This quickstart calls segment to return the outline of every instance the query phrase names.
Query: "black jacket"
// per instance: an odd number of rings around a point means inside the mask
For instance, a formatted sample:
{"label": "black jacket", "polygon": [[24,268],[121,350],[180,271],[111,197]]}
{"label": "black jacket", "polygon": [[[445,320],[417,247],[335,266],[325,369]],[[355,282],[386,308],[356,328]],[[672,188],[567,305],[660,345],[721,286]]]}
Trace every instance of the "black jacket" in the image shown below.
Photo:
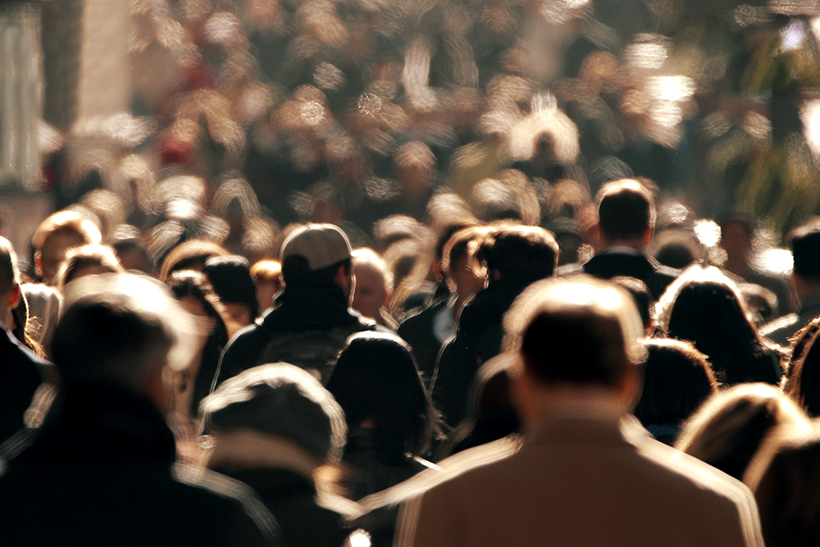
{"label": "black jacket", "polygon": [[312,482],[297,473],[284,469],[258,467],[253,469],[225,470],[225,474],[250,486],[258,493],[263,502],[281,525],[282,533],[282,542],[285,547],[341,547],[353,530],[342,514],[318,504],[316,487]]}
{"label": "black jacket", "polygon": [[56,378],[56,372],[53,365],[37,356],[21,343],[6,328],[0,328],[0,445],[16,432],[24,427],[23,416],[30,404],[33,396],[38,387],[45,381],[54,382]]}
{"label": "black jacket", "polygon": [[602,279],[609,279],[620,276],[627,276],[637,278],[645,283],[654,300],[657,301],[671,282],[677,277],[680,271],[662,265],[652,258],[641,254],[631,254],[619,252],[606,252],[594,256],[581,267],[583,272]]}
{"label": "black jacket", "polygon": [[255,495],[244,485],[212,472],[195,473],[189,468],[175,465],[176,453],[174,436],[161,415],[146,401],[128,392],[108,386],[63,387],[39,432],[33,433],[31,443],[9,462],[0,479],[0,533],[3,545],[108,547],[112,545],[141,547],[218,546],[248,546],[278,545],[278,530],[274,520]]}
{"label": "black jacket", "polygon": [[[348,307],[348,300],[341,288],[334,284],[320,287],[287,287],[278,295],[275,306],[264,315],[260,322],[245,328],[232,339],[224,350],[219,367],[217,385],[247,369],[270,362],[274,352],[272,346],[286,338],[295,345],[302,346],[307,353],[301,360],[298,355],[288,359],[277,358],[307,369],[318,369],[325,385],[332,369],[332,363],[325,362],[318,365],[307,361],[317,359],[314,350],[319,351],[327,347],[324,353],[330,353],[330,361],[335,360],[335,353],[342,348],[348,336],[361,331],[377,329],[376,322],[363,317]],[[322,355],[322,360],[329,361]]]}
{"label": "black jacket", "polygon": [[515,300],[534,279],[510,279],[502,278],[492,283],[486,288],[480,291],[464,306],[459,319],[455,336],[445,343],[439,356],[433,380],[432,395],[434,403],[448,426],[453,428],[465,417],[470,388],[480,365],[500,353],[503,336],[503,317]]}

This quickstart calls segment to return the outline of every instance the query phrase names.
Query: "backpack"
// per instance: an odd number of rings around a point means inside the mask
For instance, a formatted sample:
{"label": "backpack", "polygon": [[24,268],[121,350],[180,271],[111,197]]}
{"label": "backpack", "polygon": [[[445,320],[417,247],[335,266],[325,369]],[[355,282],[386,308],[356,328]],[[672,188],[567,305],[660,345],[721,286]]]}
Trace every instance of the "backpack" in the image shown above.
{"label": "backpack", "polygon": [[311,373],[325,386],[329,379],[339,352],[344,346],[349,336],[361,330],[361,326],[357,325],[353,328],[347,327],[335,327],[330,330],[287,331],[275,333],[262,352],[258,364],[282,362],[289,363],[304,369]]}

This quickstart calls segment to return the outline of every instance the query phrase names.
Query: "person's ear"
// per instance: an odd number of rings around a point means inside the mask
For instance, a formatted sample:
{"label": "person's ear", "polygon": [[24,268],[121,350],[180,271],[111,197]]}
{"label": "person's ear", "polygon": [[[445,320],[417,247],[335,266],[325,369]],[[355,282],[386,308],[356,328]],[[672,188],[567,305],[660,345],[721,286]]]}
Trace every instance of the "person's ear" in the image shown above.
{"label": "person's ear", "polygon": [[7,302],[7,308],[10,310],[16,309],[19,305],[22,299],[22,290],[19,284],[15,283],[12,288]]}
{"label": "person's ear", "polygon": [[40,250],[34,252],[34,258],[35,272],[37,276],[43,279],[43,265],[42,254]]}
{"label": "person's ear", "polygon": [[642,242],[645,246],[648,245],[652,241],[654,232],[653,228],[651,226],[647,226],[643,233],[642,238]]}
{"label": "person's ear", "polygon": [[618,386],[618,394],[622,404],[624,412],[631,413],[640,398],[642,390],[642,368],[630,363],[627,367],[625,374]]}

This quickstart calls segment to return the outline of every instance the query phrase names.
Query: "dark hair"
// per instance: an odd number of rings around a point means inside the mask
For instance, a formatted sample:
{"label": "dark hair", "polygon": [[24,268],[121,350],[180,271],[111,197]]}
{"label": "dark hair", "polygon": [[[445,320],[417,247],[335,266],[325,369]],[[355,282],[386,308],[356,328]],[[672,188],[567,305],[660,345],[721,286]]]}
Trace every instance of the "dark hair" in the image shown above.
{"label": "dark hair", "polygon": [[616,276],[609,281],[619,286],[628,292],[634,300],[640,315],[645,330],[649,326],[652,318],[651,313],[651,309],[653,301],[646,284],[642,280],[628,276]]}
{"label": "dark hair", "polygon": [[625,358],[618,358],[626,354],[623,335],[619,324],[615,319],[591,313],[582,308],[540,314],[533,319],[523,334],[521,349],[528,367],[543,383],[550,384],[600,385],[613,388],[618,386],[626,372],[627,363]]}
{"label": "dark hair", "polygon": [[334,280],[340,266],[344,267],[345,274],[349,274],[352,267],[351,258],[349,257],[344,260],[323,268],[315,270],[310,270],[308,262],[306,258],[300,255],[292,255],[285,257],[282,261],[282,276],[286,286],[299,287],[320,287],[334,284]]}
{"label": "dark hair", "polygon": [[679,424],[689,417],[708,397],[717,391],[717,382],[707,358],[690,343],[671,339],[652,339],[644,343],[649,353],[644,366],[644,378],[642,395],[635,407],[634,414],[646,426],[653,424],[671,423]]}
{"label": "dark hair", "polygon": [[775,350],[764,343],[747,314],[742,296],[732,282],[716,269],[693,266],[680,276],[668,289],[661,300],[662,328],[667,336],[692,342],[698,350],[707,355],[719,379],[724,383],[731,385],[744,382],[755,382],[759,381],[777,384],[780,378],[779,356]]}
{"label": "dark hair", "polygon": [[784,385],[784,392],[790,396],[804,408],[810,416],[816,417],[820,415],[820,344],[817,343],[820,332],[820,318],[815,318],[799,331],[792,344],[792,355]]}
{"label": "dark hair", "polygon": [[784,427],[778,428],[765,443],[749,469],[744,481],[753,490],[759,510],[763,538],[767,547],[816,547],[820,533],[820,468],[817,464],[820,459],[820,428],[816,422],[808,432],[804,428]]}
{"label": "dark hair", "polygon": [[639,315],[633,300],[626,291],[611,283],[584,274],[558,278],[552,278],[532,284],[518,297],[504,318],[505,335],[504,350],[520,354],[523,368],[531,373],[534,378],[546,385],[572,385],[617,388],[633,368],[644,361],[646,350],[638,341],[644,337]]}
{"label": "dark hair", "polygon": [[496,269],[503,277],[531,282],[552,276],[555,270],[559,251],[557,243],[551,233],[540,227],[505,224],[501,224],[488,231],[480,238],[474,258],[480,264],[486,267],[488,272]]}
{"label": "dark hair", "polygon": [[655,208],[654,199],[650,191],[643,184],[631,179],[623,179],[605,184],[598,193],[598,214],[601,230],[606,238],[613,239],[641,237],[647,228],[654,226],[655,216]]}
{"label": "dark hair", "polygon": [[433,435],[438,428],[435,412],[429,396],[425,390],[410,348],[402,339],[395,335],[377,332],[364,332],[352,336],[341,351],[327,387],[345,412],[348,427],[356,426],[370,418],[375,422],[374,436],[378,458],[386,464],[404,462],[408,453],[415,456],[424,454],[428,449]]}
{"label": "dark hair", "polygon": [[159,280],[165,282],[173,271],[188,269],[193,269],[202,270],[206,261],[213,256],[226,256],[230,254],[225,248],[215,242],[199,239],[192,239],[179,244],[167,254],[163,260],[159,276]]}
{"label": "dark hair", "polygon": [[202,353],[202,361],[193,386],[194,391],[191,410],[196,415],[200,401],[210,393],[213,381],[218,369],[218,365],[221,354],[230,337],[226,319],[227,315],[220,301],[208,279],[203,273],[191,270],[180,270],[172,273],[166,283],[178,300],[184,297],[189,296],[196,298],[201,304],[213,323]]}
{"label": "dark hair", "polygon": [[50,349],[50,353],[63,381],[67,383],[108,380],[137,391],[142,388],[149,372],[154,368],[162,367],[162,355],[168,353],[175,339],[158,318],[147,316],[131,309],[128,297],[115,294],[108,294],[101,298],[88,298],[74,303],[63,314],[55,330]]}
{"label": "dark hair", "polygon": [[256,292],[256,282],[251,274],[250,265],[246,258],[236,255],[210,257],[205,263],[203,271],[222,302],[246,304],[249,308],[252,320],[259,315],[259,304]]}
{"label": "dark hair", "polygon": [[810,221],[796,228],[789,234],[788,238],[789,244],[792,250],[794,261],[794,273],[805,279],[816,282],[820,282],[820,218],[815,218]]}

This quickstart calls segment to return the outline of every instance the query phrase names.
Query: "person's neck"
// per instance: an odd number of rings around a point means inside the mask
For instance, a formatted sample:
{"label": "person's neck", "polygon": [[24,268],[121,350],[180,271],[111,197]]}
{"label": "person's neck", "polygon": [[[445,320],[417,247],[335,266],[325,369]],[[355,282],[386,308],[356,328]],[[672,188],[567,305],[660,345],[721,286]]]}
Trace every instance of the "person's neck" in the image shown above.
{"label": "person's neck", "polygon": [[536,387],[531,384],[521,392],[526,394],[518,399],[520,416],[527,429],[537,428],[539,424],[564,418],[577,418],[596,419],[608,421],[618,421],[629,409],[626,400],[619,389],[602,386],[577,386],[570,384],[547,386],[542,384]]}

